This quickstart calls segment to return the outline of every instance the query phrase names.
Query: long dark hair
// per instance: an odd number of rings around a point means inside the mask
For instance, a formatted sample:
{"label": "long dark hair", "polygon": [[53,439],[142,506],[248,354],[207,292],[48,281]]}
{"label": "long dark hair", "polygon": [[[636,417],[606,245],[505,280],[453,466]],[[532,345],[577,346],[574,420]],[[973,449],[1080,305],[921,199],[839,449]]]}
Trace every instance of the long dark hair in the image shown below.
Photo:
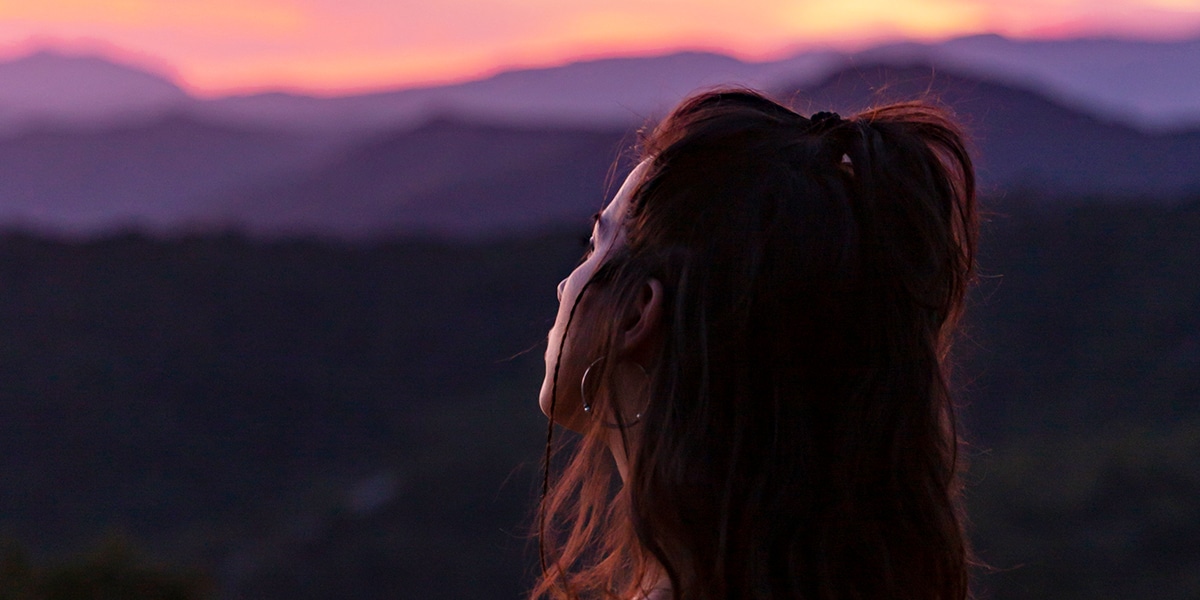
{"label": "long dark hair", "polygon": [[[636,424],[620,423],[630,466],[625,485],[617,485],[608,454],[612,423],[597,417],[574,443],[542,500],[539,524],[544,568],[534,598],[635,598],[659,569],[668,577],[676,600],[751,598],[960,600],[968,596],[968,553],[959,501],[957,439],[947,368],[952,335],[973,270],[976,229],[974,174],[962,135],[941,110],[917,102],[879,107],[845,119],[828,113],[806,118],[749,90],[731,90],[701,94],[683,103],[643,141],[648,168],[634,192],[623,224],[627,243],[613,251],[580,295],[576,328],[589,328],[601,369],[616,362],[613,332],[604,328],[650,277],[661,281],[665,294],[661,355],[649,368],[650,400],[599,394],[593,414],[633,414],[617,402],[638,402]],[[594,375],[604,388],[608,373]]]}

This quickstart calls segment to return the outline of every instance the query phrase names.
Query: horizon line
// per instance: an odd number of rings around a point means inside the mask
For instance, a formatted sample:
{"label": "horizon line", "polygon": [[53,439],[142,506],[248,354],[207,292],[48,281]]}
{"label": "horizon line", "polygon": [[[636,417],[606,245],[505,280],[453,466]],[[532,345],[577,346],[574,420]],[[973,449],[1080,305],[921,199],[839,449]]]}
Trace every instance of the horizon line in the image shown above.
{"label": "horizon line", "polygon": [[727,57],[748,64],[766,64],[824,52],[848,56],[883,47],[906,44],[931,47],[956,41],[981,38],[994,38],[1021,44],[1052,43],[1107,42],[1170,45],[1200,42],[1200,31],[1185,35],[1149,35],[1108,33],[1089,33],[1061,37],[1038,35],[1023,36],[994,32],[981,32],[931,38],[881,36],[870,39],[847,40],[842,44],[824,42],[804,44],[798,43],[787,44],[771,52],[742,52],[715,44],[687,43],[657,47],[580,51],[565,57],[546,60],[510,61],[443,77],[371,84],[331,86],[270,83],[228,86],[208,89],[189,83],[179,67],[167,60],[149,53],[128,49],[106,40],[90,39],[66,40],[34,35],[23,42],[0,45],[0,65],[19,61],[43,54],[75,59],[100,59],[115,65],[147,73],[167,81],[194,99],[209,100],[266,95],[279,95],[325,99],[446,87],[485,80],[507,73],[551,70],[574,65],[626,59],[651,59],[690,54],[704,54]]}

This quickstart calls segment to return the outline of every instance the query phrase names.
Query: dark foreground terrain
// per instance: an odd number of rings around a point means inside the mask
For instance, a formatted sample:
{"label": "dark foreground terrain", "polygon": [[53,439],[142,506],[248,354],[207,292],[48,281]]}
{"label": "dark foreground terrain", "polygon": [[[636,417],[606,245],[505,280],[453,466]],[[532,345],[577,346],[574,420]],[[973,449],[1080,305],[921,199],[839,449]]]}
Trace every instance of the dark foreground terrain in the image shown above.
{"label": "dark foreground terrain", "polygon": [[[103,587],[112,597],[259,599],[348,598],[519,598],[536,563],[527,535],[545,424],[534,402],[541,375],[542,338],[555,309],[554,287],[580,253],[576,230],[472,245],[403,240],[348,245],[309,240],[259,242],[232,235],[155,240],[135,235],[69,243],[12,233],[0,238],[0,466],[0,598],[77,598]],[[969,465],[967,492],[975,546],[982,562],[976,586],[982,598],[1200,598],[1200,294],[1200,199],[1166,205],[1089,198],[1048,208],[1030,197],[990,202],[979,281],[957,368]]]}

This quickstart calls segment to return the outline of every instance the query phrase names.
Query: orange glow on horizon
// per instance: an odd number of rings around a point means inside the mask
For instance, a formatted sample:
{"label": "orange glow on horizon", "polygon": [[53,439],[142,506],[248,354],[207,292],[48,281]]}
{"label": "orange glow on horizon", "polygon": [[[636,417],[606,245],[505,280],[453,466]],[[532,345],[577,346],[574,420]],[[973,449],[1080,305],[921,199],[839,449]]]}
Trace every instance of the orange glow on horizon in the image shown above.
{"label": "orange glow on horizon", "polygon": [[815,47],[855,50],[876,43],[903,39],[934,41],[990,31],[1017,38],[1103,35],[1148,38],[1200,36],[1200,4],[1193,0],[1110,0],[1104,3],[1084,3],[1073,0],[841,0],[832,3],[797,0],[688,0],[505,0],[443,0],[435,6],[408,0],[135,0],[0,0],[0,54],[11,57],[35,47],[100,48],[100,53],[167,71],[190,92],[205,96],[278,89],[328,94],[463,80],[514,67],[552,66],[587,57],[655,54],[687,49],[718,50],[747,60],[764,60]]}
{"label": "orange glow on horizon", "polygon": [[255,0],[251,2],[236,0],[208,0],[204,3],[184,2],[167,4],[153,0],[105,0],[101,2],[90,0],[44,0],[40,2],[0,2],[0,18],[9,23],[48,24],[86,29],[165,29],[181,32],[196,31],[212,34],[219,30],[225,33],[249,33],[259,35],[281,34],[298,30],[308,23],[308,15],[288,4],[271,0]]}

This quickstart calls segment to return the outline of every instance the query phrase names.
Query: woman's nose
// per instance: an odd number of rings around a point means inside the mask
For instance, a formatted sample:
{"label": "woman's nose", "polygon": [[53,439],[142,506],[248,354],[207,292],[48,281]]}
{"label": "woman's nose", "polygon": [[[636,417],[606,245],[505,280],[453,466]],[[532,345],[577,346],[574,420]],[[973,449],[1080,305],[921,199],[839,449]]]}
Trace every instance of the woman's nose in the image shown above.
{"label": "woman's nose", "polygon": [[557,287],[557,298],[561,303],[567,279],[565,278],[561,280]]}

